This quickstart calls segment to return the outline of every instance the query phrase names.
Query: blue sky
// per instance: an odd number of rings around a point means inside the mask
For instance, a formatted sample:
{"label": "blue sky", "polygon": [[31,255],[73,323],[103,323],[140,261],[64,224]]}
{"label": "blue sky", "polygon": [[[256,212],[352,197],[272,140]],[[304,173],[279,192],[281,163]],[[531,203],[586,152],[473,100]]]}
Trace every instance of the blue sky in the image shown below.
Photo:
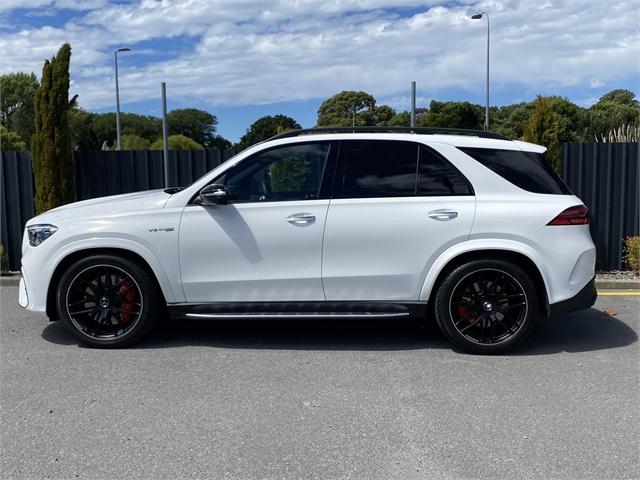
{"label": "blue sky", "polygon": [[127,45],[133,51],[120,55],[121,110],[160,115],[160,81],[167,81],[169,108],[198,107],[216,114],[219,134],[236,141],[253,121],[266,114],[287,114],[306,127],[313,126],[320,101],[344,89],[365,90],[398,110],[409,109],[409,81],[417,80],[419,106],[426,107],[431,99],[484,102],[485,21],[473,21],[468,16],[477,11],[488,11],[492,20],[491,103],[499,105],[531,100],[536,94],[560,94],[582,105],[590,105],[602,94],[617,87],[640,91],[640,35],[638,27],[640,0],[603,2],[538,0],[441,1],[431,0],[140,0],[0,0],[0,73],[22,70],[40,73],[43,59],[51,56],[64,41],[73,46],[71,94],[78,94],[81,107],[98,112],[114,110],[113,49]]}

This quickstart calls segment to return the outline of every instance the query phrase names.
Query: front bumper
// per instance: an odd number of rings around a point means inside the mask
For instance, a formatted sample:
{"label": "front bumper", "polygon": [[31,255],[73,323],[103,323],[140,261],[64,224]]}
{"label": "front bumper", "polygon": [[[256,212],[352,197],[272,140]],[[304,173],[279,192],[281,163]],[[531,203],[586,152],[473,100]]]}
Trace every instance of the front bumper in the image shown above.
{"label": "front bumper", "polygon": [[566,300],[556,303],[550,305],[550,315],[557,315],[576,311],[589,308],[594,304],[597,298],[597,293],[595,283],[595,276],[576,295]]}

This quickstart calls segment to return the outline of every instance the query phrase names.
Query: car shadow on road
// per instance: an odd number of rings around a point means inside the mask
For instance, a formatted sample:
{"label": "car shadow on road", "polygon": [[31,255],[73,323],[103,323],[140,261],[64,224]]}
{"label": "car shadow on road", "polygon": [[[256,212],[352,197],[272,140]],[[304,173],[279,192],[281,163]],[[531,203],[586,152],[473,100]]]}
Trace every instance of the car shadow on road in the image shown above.
{"label": "car shadow on road", "polygon": [[[421,325],[418,321],[405,319],[345,320],[310,319],[296,320],[265,319],[261,320],[227,320],[205,321],[190,320],[162,322],[149,336],[131,348],[138,349],[157,349],[196,346],[241,349],[319,350],[360,350],[381,351],[452,348],[433,321],[428,321]],[[572,314],[539,319],[537,327],[529,339],[509,354],[519,355],[537,355],[564,352],[585,352],[623,347],[636,342],[638,338],[636,332],[622,321],[593,308]],[[65,345],[78,344],[58,321],[45,327],[41,337],[50,342]]]}

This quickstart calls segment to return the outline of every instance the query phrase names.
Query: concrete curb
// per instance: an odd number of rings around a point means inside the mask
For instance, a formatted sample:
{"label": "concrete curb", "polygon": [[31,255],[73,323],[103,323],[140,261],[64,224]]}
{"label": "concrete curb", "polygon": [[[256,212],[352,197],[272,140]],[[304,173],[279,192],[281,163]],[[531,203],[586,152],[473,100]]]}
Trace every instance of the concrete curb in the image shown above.
{"label": "concrete curb", "polygon": [[600,279],[596,278],[596,286],[597,290],[640,290],[640,279]]}
{"label": "concrete curb", "polygon": [[[615,290],[633,290],[640,291],[640,279],[600,279],[596,278],[596,287],[598,291]],[[18,274],[12,275],[0,276],[0,286],[18,286],[21,276]]]}
{"label": "concrete curb", "polygon": [[4,275],[0,276],[0,286],[16,286],[20,283],[21,275],[17,274],[14,275]]}

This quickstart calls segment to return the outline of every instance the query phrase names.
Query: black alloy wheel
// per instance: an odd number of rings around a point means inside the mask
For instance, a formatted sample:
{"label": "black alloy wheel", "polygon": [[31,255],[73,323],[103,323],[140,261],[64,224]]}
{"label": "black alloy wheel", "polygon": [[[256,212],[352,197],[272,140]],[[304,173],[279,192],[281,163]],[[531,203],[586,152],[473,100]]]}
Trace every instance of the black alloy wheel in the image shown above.
{"label": "black alloy wheel", "polygon": [[537,314],[537,292],[531,279],[519,266],[501,259],[483,259],[468,262],[453,269],[438,286],[434,301],[434,308],[437,322],[446,337],[456,345],[469,352],[476,353],[501,353],[510,349],[527,337],[534,327]]}
{"label": "black alloy wheel", "polygon": [[66,307],[68,316],[77,329],[90,336],[100,338],[112,338],[126,334],[139,321],[143,306],[143,299],[140,288],[133,278],[123,270],[112,265],[96,265],[87,268],[81,272],[72,280],[66,296]]}
{"label": "black alloy wheel", "polygon": [[470,341],[480,344],[498,344],[514,336],[523,325],[527,315],[528,306],[526,294],[522,286],[512,275],[500,270],[484,269],[470,273],[460,280],[454,289],[450,301],[449,312],[455,328],[462,335]]}
{"label": "black alloy wheel", "polygon": [[70,266],[62,276],[57,288],[57,313],[61,321],[79,340],[88,345],[100,347],[117,347],[129,345],[139,340],[153,327],[161,310],[162,296],[153,277],[149,271],[130,259],[113,255],[94,255],[78,261]]}

